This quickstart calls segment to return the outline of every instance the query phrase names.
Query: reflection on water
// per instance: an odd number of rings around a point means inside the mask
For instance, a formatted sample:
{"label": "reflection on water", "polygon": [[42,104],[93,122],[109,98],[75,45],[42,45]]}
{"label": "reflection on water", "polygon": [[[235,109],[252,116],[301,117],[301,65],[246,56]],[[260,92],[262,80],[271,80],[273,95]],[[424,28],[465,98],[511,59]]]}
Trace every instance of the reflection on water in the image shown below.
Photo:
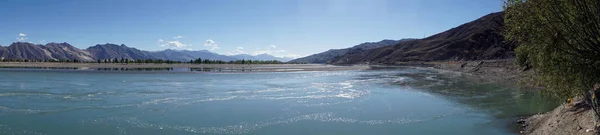
{"label": "reflection on water", "polygon": [[301,71],[304,69],[286,68],[264,68],[242,67],[222,67],[218,68],[212,67],[190,68],[123,68],[125,67],[117,68],[101,68],[79,67],[40,67],[18,66],[0,66],[0,70],[8,70],[15,71],[15,70],[19,71],[26,70],[24,71],[31,70],[35,71],[42,70],[68,71],[122,71],[145,72],[270,72],[293,71]]}
{"label": "reflection on water", "polygon": [[[173,68],[94,68],[95,70],[100,71],[172,71],[175,69]],[[94,70],[92,69],[87,69],[90,70]]]}
{"label": "reflection on water", "polygon": [[67,70],[71,69],[69,70],[77,70],[81,68],[77,67],[36,67],[20,66],[0,66],[0,69],[30,69],[34,70],[47,69],[62,70],[61,69]]}
{"label": "reflection on water", "polygon": [[561,103],[548,101],[559,101],[555,99],[546,99],[549,97],[542,97],[539,92],[520,88],[508,82],[502,82],[492,81],[487,79],[474,76],[468,76],[457,72],[430,70],[421,70],[418,72],[407,72],[395,74],[399,77],[391,83],[398,85],[423,90],[429,93],[442,96],[445,98],[459,103],[468,105],[473,108],[479,110],[484,110],[489,111],[497,117],[505,117],[530,115],[534,112],[544,112],[554,108]]}
{"label": "reflection on water", "polygon": [[[387,134],[512,134],[510,123],[514,122],[515,117],[545,111],[551,108],[554,104],[541,103],[535,92],[518,89],[510,85],[476,78],[457,73],[415,68],[386,68],[385,69],[354,71],[302,72],[275,72],[232,74],[126,74],[119,72],[109,72],[105,74],[90,74],[78,72],[20,72],[0,71],[0,134],[244,134],[269,135],[342,134],[351,135],[374,134],[382,135]],[[193,69],[203,72],[218,72],[228,69]],[[177,71],[177,68],[163,70]]]}

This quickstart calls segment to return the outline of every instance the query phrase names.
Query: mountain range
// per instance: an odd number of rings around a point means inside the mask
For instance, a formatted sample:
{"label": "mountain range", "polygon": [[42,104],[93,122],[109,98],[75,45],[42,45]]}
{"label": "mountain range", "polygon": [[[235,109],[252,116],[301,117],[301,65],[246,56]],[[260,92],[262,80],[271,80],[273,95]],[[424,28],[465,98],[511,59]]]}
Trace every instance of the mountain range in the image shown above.
{"label": "mountain range", "polygon": [[337,64],[358,64],[369,63],[374,64],[378,63],[383,64],[389,64],[397,62],[422,61],[464,61],[481,60],[500,59],[515,58],[514,47],[516,46],[506,41],[502,35],[504,28],[504,12],[499,12],[486,15],[480,18],[451,29],[423,39],[412,39],[396,41],[388,41],[384,43],[376,42],[382,44],[378,46],[372,46],[372,48],[359,48],[360,45],[349,48],[337,50],[332,50],[298,59],[292,60],[292,62],[322,63]]}
{"label": "mountain range", "polygon": [[[504,28],[504,12],[499,12],[486,15],[480,18],[443,32],[421,39],[384,40],[377,42],[367,42],[349,48],[339,49],[333,49],[320,53],[292,60],[289,62],[304,63],[354,64],[369,63],[380,63],[385,64],[397,62],[422,61],[464,61],[498,59],[514,58],[514,45],[506,41],[502,35]],[[81,49],[74,47],[67,43],[49,43],[45,45],[34,44],[25,42],[16,42],[7,47],[0,46],[0,59],[28,59],[47,60],[54,59],[58,60],[71,59],[75,59],[83,61],[92,61],[100,59],[129,58],[127,59],[157,59],[183,61],[187,61],[197,58],[228,61],[233,60],[272,60],[287,61],[291,59],[277,57],[266,54],[255,55],[241,54],[229,56],[215,53],[205,50],[192,51],[184,50],[145,51],[123,45],[109,44],[99,44],[85,49]]]}
{"label": "mountain range", "polygon": [[414,39],[393,40],[386,39],[378,42],[368,42],[357,45],[349,48],[339,49],[331,49],[327,51],[321,53],[315,54],[305,57],[292,60],[289,62],[304,63],[327,63],[334,59],[335,58],[343,55],[349,52],[360,50],[368,50],[381,47],[387,46],[394,45],[400,42],[401,41],[407,41],[412,40]]}
{"label": "mountain range", "polygon": [[184,61],[184,62],[199,58],[205,59],[229,61],[234,60],[239,60],[243,59],[248,60],[271,60],[288,61],[290,58],[281,58],[266,54],[262,54],[254,56],[244,54],[229,56],[219,54],[205,50],[189,51],[191,50],[173,50],[169,49],[161,51],[145,51],[124,45],[108,44],[100,44],[84,49],[77,48],[67,43],[49,43],[45,45],[29,43],[27,42],[16,42],[6,47],[0,46],[0,59],[9,59],[50,60],[52,59],[57,60],[72,60],[76,59],[82,61],[92,61],[100,59],[119,59],[123,58],[132,59],[158,59],[180,61]]}
{"label": "mountain range", "polygon": [[236,55],[230,56],[238,59],[253,60],[276,60],[284,62],[288,62],[288,61],[292,60],[292,58],[286,57],[276,57],[271,55],[265,54],[252,55],[246,54],[240,54]]}

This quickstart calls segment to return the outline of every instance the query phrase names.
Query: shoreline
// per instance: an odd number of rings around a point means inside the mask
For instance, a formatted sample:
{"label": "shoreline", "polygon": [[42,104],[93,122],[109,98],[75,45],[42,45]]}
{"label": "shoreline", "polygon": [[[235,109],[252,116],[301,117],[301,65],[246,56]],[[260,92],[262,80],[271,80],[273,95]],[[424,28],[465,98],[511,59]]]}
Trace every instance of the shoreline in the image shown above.
{"label": "shoreline", "polygon": [[479,77],[483,79],[490,79],[498,81],[504,81],[512,83],[517,84],[519,83],[520,79],[532,74],[533,72],[530,70],[524,70],[514,63],[514,59],[504,59],[500,60],[490,60],[472,61],[450,62],[397,62],[390,65],[401,66],[424,67],[428,67],[436,69],[441,70],[453,71],[467,74]]}
{"label": "shoreline", "polygon": [[284,72],[307,71],[329,71],[352,70],[359,70],[370,69],[370,67],[366,65],[342,66],[319,64],[182,64],[164,64],[142,63],[132,63],[128,64],[122,63],[71,63],[49,62],[0,62],[0,68],[4,68],[8,69],[15,68],[62,68],[84,70],[88,69],[92,72],[94,68],[98,70],[107,69],[112,70],[112,69],[124,71],[144,71],[148,70],[153,71],[153,69],[165,69],[182,68],[195,71],[208,72],[208,71],[213,72]]}
{"label": "shoreline", "polygon": [[[588,135],[596,134],[598,130],[595,126],[596,122],[593,110],[588,108],[581,104],[582,100],[574,100],[574,106],[569,106],[563,103],[551,111],[525,116],[516,116],[515,122],[509,125],[514,125],[517,134],[536,135],[567,135],[571,134]],[[475,61],[453,62],[399,62],[387,65],[399,66],[428,67],[441,70],[453,71],[464,73],[482,78],[483,79],[490,79],[498,81],[503,81],[514,84],[517,84],[518,87],[522,87],[534,90],[539,90],[539,88],[535,88],[529,85],[528,80],[522,80],[534,74],[534,70],[525,70],[516,65],[514,59],[504,59],[502,60],[487,60]]]}
{"label": "shoreline", "polygon": [[[402,66],[415,67],[432,68],[438,70],[457,72],[468,75],[476,77],[480,79],[492,80],[497,82],[510,84],[519,87],[524,87],[520,85],[520,79],[532,74],[532,71],[528,70],[522,70],[519,66],[514,63],[514,59],[505,59],[501,60],[491,60],[471,61],[449,62],[399,62],[381,66]],[[514,116],[514,122],[508,123],[507,127],[515,133],[518,134],[523,134],[526,129],[522,126],[520,121],[527,118],[535,116],[537,114],[532,114],[528,115]]]}

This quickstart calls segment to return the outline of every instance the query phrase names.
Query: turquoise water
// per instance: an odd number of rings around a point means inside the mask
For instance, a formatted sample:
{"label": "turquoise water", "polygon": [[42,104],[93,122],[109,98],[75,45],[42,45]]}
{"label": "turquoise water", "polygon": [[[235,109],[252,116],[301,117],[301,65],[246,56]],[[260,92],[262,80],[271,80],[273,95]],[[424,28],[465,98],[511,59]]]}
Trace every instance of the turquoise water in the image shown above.
{"label": "turquoise water", "polygon": [[44,134],[53,135],[76,134],[141,134],[146,135],[161,134],[236,134],[259,135],[385,135],[407,134],[432,135],[442,134],[479,135],[483,134],[492,135],[515,134],[516,124],[516,117],[548,110],[553,106],[541,101],[534,93],[517,89],[507,84],[479,79],[458,73],[414,68],[395,68],[372,70],[350,71],[252,73],[233,73],[107,72],[31,71],[0,71],[0,134]]}

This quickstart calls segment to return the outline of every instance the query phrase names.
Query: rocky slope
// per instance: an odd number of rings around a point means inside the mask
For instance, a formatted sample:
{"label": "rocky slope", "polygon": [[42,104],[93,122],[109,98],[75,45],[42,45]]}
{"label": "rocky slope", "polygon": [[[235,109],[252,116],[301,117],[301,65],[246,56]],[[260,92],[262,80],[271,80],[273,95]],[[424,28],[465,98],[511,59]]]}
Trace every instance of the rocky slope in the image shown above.
{"label": "rocky slope", "polygon": [[168,49],[163,51],[150,52],[151,55],[157,58],[167,60],[184,61],[184,62],[187,61],[198,58],[177,50],[172,50]]}
{"label": "rocky slope", "polygon": [[38,45],[30,43],[22,42],[17,42],[5,47],[0,47],[0,58],[7,59],[18,59],[25,60],[23,59],[35,60],[39,60],[62,59],[67,59],[71,60],[75,59],[82,60],[93,60],[90,54],[83,50],[76,48],[72,46],[67,43],[50,43],[46,45]]}
{"label": "rocky slope", "polygon": [[584,102],[579,101],[570,106],[566,104],[562,105],[558,107],[552,111],[542,114],[538,114],[530,117],[524,120],[519,121],[520,124],[522,124],[523,130],[521,133],[531,135],[594,135],[599,134],[597,124],[596,117],[593,110],[588,107]]}
{"label": "rocky slope", "polygon": [[6,58],[23,59],[50,59],[52,58],[50,54],[50,53],[43,49],[42,45],[37,45],[29,43],[22,42],[18,42],[10,45],[10,46],[4,48],[8,51],[0,55],[1,56],[6,56]]}
{"label": "rocky slope", "polygon": [[85,50],[87,51],[96,59],[112,59],[117,58],[138,59],[161,59],[150,52],[146,51],[142,51],[137,49],[128,47],[125,45],[106,44],[102,45],[99,44],[88,48]]}
{"label": "rocky slope", "polygon": [[384,40],[377,42],[368,42],[357,45],[349,48],[341,49],[332,49],[321,53],[315,54],[305,57],[292,60],[289,62],[306,63],[327,63],[336,58],[337,57],[341,56],[349,52],[352,52],[358,50],[370,50],[372,49],[381,47],[394,45],[402,41],[409,41],[414,39],[404,39],[402,40]]}
{"label": "rocky slope", "polygon": [[88,52],[72,46],[70,44],[66,43],[49,43],[44,46],[41,46],[51,54],[50,56],[55,59],[76,59],[84,61],[93,61],[94,59],[92,55]]}
{"label": "rocky slope", "polygon": [[[145,51],[124,45],[108,44],[99,44],[88,48],[84,50],[75,47],[67,43],[49,43],[45,45],[36,44],[25,42],[16,42],[8,46],[0,46],[0,59],[19,60],[69,60],[90,61],[109,59],[119,59],[123,58],[132,59],[158,59],[180,61],[186,62],[198,58],[216,60],[231,61],[240,59],[230,56],[222,55],[205,50],[197,50],[193,51],[189,50],[173,50],[169,49],[161,51]],[[262,54],[264,55],[252,56],[252,59],[261,60],[278,60],[283,61],[288,59],[275,57],[267,54]]]}
{"label": "rocky slope", "polygon": [[401,42],[395,45],[366,50],[355,50],[344,54],[330,61],[330,63],[337,64],[379,63],[387,63],[413,61],[462,61],[483,60],[514,58],[514,46],[506,42],[501,34],[504,28],[504,21],[503,12],[489,14],[478,19],[449,30],[423,39],[413,40],[406,42]]}

